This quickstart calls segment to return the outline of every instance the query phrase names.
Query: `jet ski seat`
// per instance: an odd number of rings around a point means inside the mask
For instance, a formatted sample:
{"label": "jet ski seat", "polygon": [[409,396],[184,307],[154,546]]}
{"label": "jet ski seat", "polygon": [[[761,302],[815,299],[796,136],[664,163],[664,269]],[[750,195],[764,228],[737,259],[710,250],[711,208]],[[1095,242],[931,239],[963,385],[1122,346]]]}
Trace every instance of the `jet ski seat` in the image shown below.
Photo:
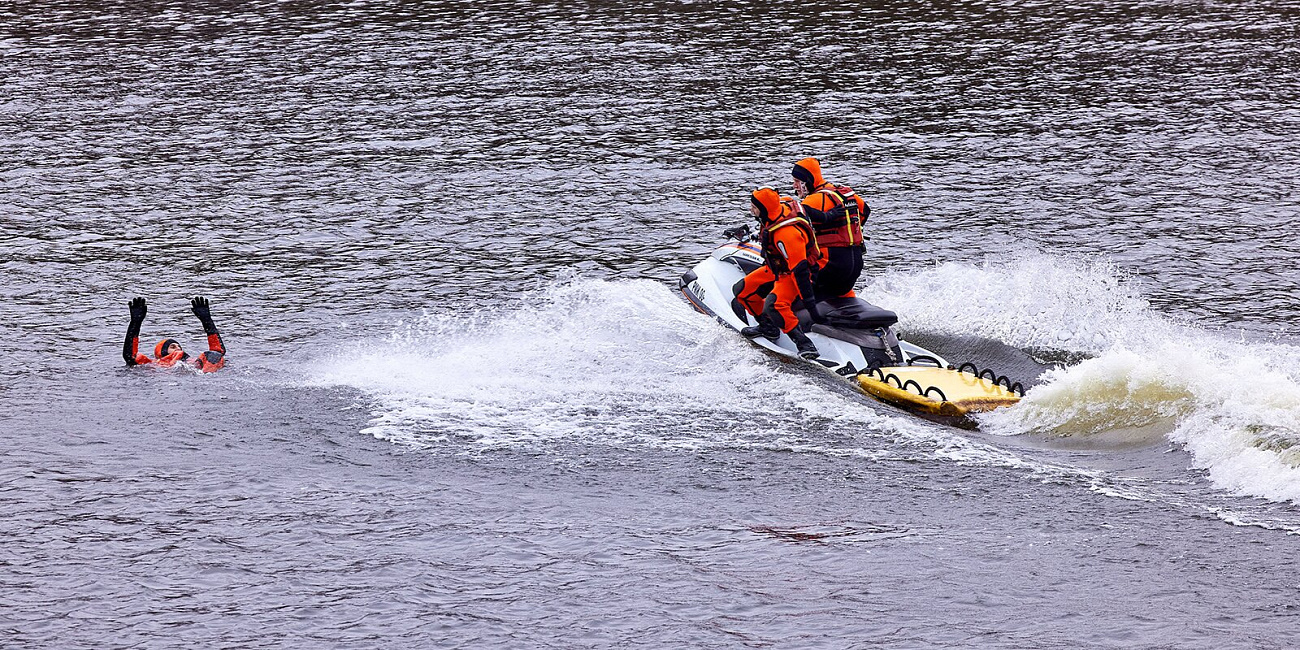
{"label": "jet ski seat", "polygon": [[826,325],[837,328],[856,329],[870,329],[890,327],[898,323],[897,313],[873,305],[862,299],[854,297],[852,298],[833,298],[819,302],[819,310]]}
{"label": "jet ski seat", "polygon": [[[863,370],[876,367],[904,365],[905,361],[897,336],[891,327],[898,322],[897,315],[891,311],[883,309],[858,298],[835,298],[820,302],[819,309],[824,322],[805,325],[806,330],[823,336],[852,344],[860,347],[867,365]],[[800,318],[807,318],[807,312],[803,311]]]}

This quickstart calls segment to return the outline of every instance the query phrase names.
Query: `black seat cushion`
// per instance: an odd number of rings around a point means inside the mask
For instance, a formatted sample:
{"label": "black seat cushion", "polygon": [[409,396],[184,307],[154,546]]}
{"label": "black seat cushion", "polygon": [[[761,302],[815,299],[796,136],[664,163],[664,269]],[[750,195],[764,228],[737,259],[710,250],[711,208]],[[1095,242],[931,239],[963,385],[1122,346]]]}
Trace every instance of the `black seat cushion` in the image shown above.
{"label": "black seat cushion", "polygon": [[899,321],[896,313],[873,305],[859,298],[833,298],[819,302],[819,310],[824,319],[825,324],[835,327],[855,329],[870,329],[882,327],[891,327]]}

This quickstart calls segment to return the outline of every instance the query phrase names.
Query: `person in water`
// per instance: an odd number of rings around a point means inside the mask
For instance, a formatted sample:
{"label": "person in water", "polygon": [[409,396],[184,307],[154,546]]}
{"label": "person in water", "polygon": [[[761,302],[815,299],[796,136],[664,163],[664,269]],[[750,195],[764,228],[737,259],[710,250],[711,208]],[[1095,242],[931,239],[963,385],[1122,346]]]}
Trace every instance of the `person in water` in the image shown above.
{"label": "person in water", "polygon": [[191,358],[174,338],[166,338],[156,344],[153,358],[138,352],[140,328],[147,313],[147,305],[144,298],[136,297],[128,303],[131,317],[123,347],[123,357],[127,366],[150,365],[167,368],[180,363],[187,363],[203,372],[213,372],[223,367],[225,363],[225,348],[219,332],[210,314],[209,301],[203,297],[194,297],[191,301],[192,311],[199,319],[207,336],[209,349],[196,357]]}
{"label": "person in water", "polygon": [[740,333],[750,339],[762,336],[775,342],[784,331],[795,344],[800,355],[805,358],[814,358],[819,355],[816,346],[802,331],[792,307],[797,299],[811,300],[813,295],[813,274],[820,262],[821,254],[816,243],[812,227],[806,219],[795,213],[795,199],[782,197],[773,188],[763,187],[751,193],[750,213],[759,220],[762,251],[766,264],[747,275],[733,287],[736,299],[757,321],[758,325],[743,328]]}
{"label": "person in water", "polygon": [[[801,201],[797,207],[799,212],[812,226],[823,257],[822,265],[816,272],[814,301],[840,297],[855,297],[854,287],[863,269],[864,244],[861,225],[869,213],[868,205],[850,187],[836,185],[825,180],[817,158],[808,157],[798,161],[792,168],[793,189]],[[815,319],[819,317],[815,304],[805,304]]]}

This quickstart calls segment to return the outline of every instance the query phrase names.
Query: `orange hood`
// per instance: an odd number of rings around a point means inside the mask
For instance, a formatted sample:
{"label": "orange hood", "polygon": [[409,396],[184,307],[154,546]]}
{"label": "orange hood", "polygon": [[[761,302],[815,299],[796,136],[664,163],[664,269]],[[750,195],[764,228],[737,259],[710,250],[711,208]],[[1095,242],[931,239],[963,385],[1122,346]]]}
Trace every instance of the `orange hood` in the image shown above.
{"label": "orange hood", "polygon": [[154,354],[155,358],[162,359],[166,354],[166,349],[173,343],[178,343],[175,339],[168,338],[158,342],[155,347]]}
{"label": "orange hood", "polygon": [[792,177],[802,181],[807,184],[810,190],[816,189],[825,183],[820,166],[819,161],[815,158],[809,157],[796,162],[792,170]]}
{"label": "orange hood", "polygon": [[782,214],[782,209],[780,200],[780,196],[777,191],[769,187],[763,187],[751,193],[751,203],[759,208],[759,218],[764,222],[772,222],[779,218]]}

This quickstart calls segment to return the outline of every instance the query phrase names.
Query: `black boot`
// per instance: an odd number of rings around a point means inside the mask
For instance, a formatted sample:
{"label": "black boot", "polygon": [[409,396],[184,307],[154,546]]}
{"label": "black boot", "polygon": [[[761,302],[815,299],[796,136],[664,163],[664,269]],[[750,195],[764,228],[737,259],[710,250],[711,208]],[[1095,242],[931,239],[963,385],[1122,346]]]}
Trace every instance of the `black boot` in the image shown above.
{"label": "black boot", "polygon": [[757,338],[761,336],[775,343],[779,339],[781,332],[779,328],[769,320],[759,316],[757,326],[751,326],[740,329],[740,333],[747,338],[752,339]]}
{"label": "black boot", "polygon": [[798,351],[799,356],[805,359],[814,359],[818,357],[819,353],[814,343],[797,327],[787,333],[796,346]]}

